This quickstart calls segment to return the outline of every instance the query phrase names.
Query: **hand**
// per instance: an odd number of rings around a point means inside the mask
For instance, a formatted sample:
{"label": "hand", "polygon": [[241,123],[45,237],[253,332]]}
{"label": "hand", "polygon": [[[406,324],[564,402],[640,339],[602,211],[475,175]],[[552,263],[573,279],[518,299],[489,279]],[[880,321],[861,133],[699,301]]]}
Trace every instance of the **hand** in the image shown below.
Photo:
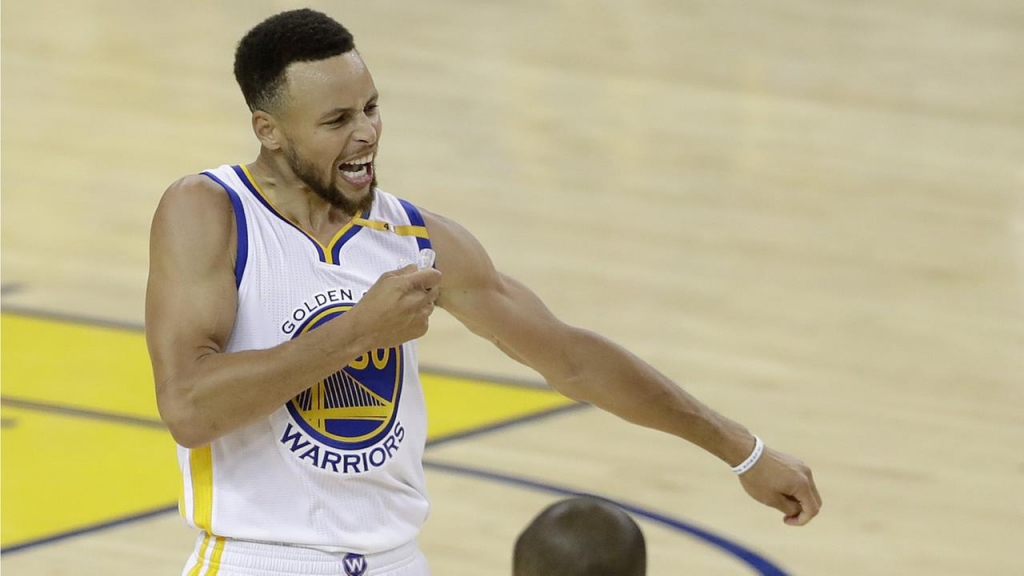
{"label": "hand", "polygon": [[757,501],[781,511],[785,514],[784,523],[793,526],[803,526],[819,513],[822,501],[814,482],[810,469],[799,460],[787,454],[765,447],[765,451],[758,462],[749,470],[739,476],[740,482],[747,493]]}
{"label": "hand", "polygon": [[369,349],[389,348],[423,336],[427,332],[429,315],[433,312],[435,302],[438,296],[441,273],[434,268],[418,269],[413,265],[383,274],[359,302],[346,315],[360,326],[359,330],[368,337]]}

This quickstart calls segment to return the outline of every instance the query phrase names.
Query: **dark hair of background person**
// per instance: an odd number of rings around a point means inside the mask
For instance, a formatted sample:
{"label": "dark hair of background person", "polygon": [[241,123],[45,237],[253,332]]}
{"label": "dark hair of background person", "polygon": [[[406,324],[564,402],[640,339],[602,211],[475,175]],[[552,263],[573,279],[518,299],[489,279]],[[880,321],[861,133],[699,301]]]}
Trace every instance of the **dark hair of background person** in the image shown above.
{"label": "dark hair of background person", "polygon": [[629,515],[613,503],[593,497],[575,497],[554,503],[537,515],[517,538],[513,556],[513,576],[644,576],[646,572],[646,550],[645,539],[639,527]]}

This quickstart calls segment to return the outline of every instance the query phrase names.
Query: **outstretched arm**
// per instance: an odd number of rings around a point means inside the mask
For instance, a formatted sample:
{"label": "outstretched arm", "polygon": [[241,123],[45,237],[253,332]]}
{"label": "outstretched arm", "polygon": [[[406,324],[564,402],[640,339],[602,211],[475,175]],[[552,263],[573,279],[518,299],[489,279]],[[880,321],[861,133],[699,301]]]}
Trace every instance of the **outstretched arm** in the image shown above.
{"label": "outstretched arm", "polygon": [[[673,434],[691,442],[733,466],[745,460],[754,448],[755,439],[744,427],[709,408],[638,357],[596,333],[565,324],[556,318],[536,295],[523,284],[497,271],[483,247],[468,231],[446,218],[423,212],[437,255],[437,266],[443,275],[438,303],[473,332],[489,340],[514,359],[538,371],[554,390],[576,400],[589,403],[634,423]],[[817,513],[821,503],[809,469],[793,457],[767,448],[759,463],[739,477],[746,491],[757,500],[784,512],[788,524],[804,525]]]}

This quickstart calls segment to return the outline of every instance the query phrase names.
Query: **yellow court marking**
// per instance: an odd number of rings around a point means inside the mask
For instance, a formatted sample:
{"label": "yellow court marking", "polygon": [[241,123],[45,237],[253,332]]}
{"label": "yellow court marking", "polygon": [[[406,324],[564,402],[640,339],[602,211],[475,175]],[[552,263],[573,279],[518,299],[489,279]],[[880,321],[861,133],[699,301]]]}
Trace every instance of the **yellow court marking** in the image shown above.
{"label": "yellow court marking", "polygon": [[428,374],[421,374],[428,410],[428,440],[471,431],[483,427],[568,405],[574,403],[565,397],[546,389],[537,389],[499,384],[466,378]]}
{"label": "yellow court marking", "polygon": [[[5,405],[2,413],[7,425],[2,436],[2,520],[0,546],[5,548],[171,505],[181,494],[181,479],[173,441],[166,431],[127,423]],[[148,357],[143,334],[136,330],[101,327],[5,313],[0,316],[3,361],[0,376],[5,397],[56,406],[153,419],[158,418]],[[571,404],[570,400],[547,390],[503,385],[462,377],[421,374],[428,411],[428,440],[462,433]]]}
{"label": "yellow court marking", "polygon": [[0,411],[6,423],[0,442],[3,460],[0,469],[0,495],[2,499],[0,545],[6,547],[156,509],[173,503],[178,490],[179,479],[173,442],[165,431],[62,414],[23,409],[4,405]]}
{"label": "yellow court marking", "polygon": [[3,361],[0,368],[3,395],[33,401],[154,419],[158,418],[151,368],[143,334],[136,330],[102,327],[6,313],[0,314],[0,338]]}

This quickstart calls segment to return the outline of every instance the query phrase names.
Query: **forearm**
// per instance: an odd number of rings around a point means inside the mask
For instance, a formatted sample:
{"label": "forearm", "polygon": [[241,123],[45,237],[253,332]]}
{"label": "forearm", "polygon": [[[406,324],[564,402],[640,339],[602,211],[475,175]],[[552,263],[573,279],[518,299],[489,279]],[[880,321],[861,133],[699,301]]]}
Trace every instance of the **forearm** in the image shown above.
{"label": "forearm", "polygon": [[753,437],[743,426],[706,406],[641,359],[600,335],[582,329],[572,329],[571,343],[568,348],[570,371],[558,371],[547,378],[553,388],[574,399],[591,404],[633,423],[676,435],[704,449],[731,465],[739,463],[749,455],[754,443]]}
{"label": "forearm", "polygon": [[210,352],[200,356],[157,386],[161,415],[177,442],[187,447],[203,446],[225,434],[268,415],[306,389],[341,369],[368,349],[369,344],[343,316],[295,339],[269,349],[224,353]]}

